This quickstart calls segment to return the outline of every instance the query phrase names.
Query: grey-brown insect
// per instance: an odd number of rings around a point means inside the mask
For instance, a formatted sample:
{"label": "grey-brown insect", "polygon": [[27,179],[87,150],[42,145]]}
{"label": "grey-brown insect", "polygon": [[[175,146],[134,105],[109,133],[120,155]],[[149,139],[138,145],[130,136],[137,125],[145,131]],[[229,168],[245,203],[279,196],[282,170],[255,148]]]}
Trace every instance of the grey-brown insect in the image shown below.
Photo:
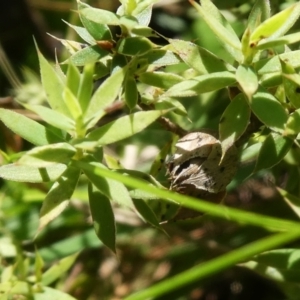
{"label": "grey-brown insect", "polygon": [[176,145],[176,152],[169,160],[167,164],[168,173],[170,177],[171,185],[170,189],[175,190],[181,193],[206,199],[213,199],[218,194],[217,198],[224,197],[227,185],[230,183],[237,169],[237,151],[235,145],[229,148],[222,159],[222,150],[220,141],[216,137],[209,133],[203,132],[192,132],[179,139]]}

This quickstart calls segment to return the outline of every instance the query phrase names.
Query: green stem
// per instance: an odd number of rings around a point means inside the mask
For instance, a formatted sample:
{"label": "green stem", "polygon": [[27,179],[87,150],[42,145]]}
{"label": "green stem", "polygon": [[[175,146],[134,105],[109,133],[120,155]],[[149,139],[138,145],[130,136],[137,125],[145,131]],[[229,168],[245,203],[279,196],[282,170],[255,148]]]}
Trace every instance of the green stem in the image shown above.
{"label": "green stem", "polygon": [[274,248],[291,241],[294,240],[300,236],[300,230],[276,234],[258,241],[253,242],[236,250],[230,252],[207,262],[198,265],[190,269],[154,285],[142,291],[136,293],[125,298],[124,300],[145,300],[160,296],[174,290],[182,287],[196,281],[203,279],[208,276],[214,274],[234,265],[250,258],[257,254]]}

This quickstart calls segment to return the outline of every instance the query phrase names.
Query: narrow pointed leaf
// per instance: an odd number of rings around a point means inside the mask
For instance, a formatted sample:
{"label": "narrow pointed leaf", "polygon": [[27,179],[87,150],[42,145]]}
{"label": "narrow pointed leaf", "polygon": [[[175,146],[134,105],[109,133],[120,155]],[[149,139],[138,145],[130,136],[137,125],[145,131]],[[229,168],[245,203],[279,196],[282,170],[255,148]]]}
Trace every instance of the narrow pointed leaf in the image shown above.
{"label": "narrow pointed leaf", "polygon": [[100,145],[104,145],[116,142],[131,136],[141,131],[156,120],[156,119],[162,115],[162,111],[142,111],[122,117],[103,126],[99,128],[94,130],[87,136],[89,140],[95,141]]}
{"label": "narrow pointed leaf", "polygon": [[[299,98],[300,92],[300,76],[290,64],[285,62],[281,60],[282,74],[282,81],[284,88],[285,93],[288,99],[293,105],[296,108],[300,108],[300,96]],[[298,77],[299,80],[296,81],[292,79],[296,79],[293,77]]]}
{"label": "narrow pointed leaf", "polygon": [[158,229],[162,230],[162,229],[156,216],[152,209],[147,204],[144,200],[138,199],[133,199],[133,203],[134,203],[136,209],[143,219],[154,227]]}
{"label": "narrow pointed leaf", "polygon": [[264,91],[265,90],[260,89],[252,98],[250,102],[250,106],[253,112],[260,120],[264,124],[268,127],[278,131],[283,131],[286,122],[288,117],[286,112],[282,105],[278,102],[274,96],[269,93]]}
{"label": "narrow pointed leaf", "polygon": [[52,144],[33,148],[33,149],[29,151],[19,159],[18,163],[22,165],[34,166],[39,167],[45,167],[48,165],[58,163],[68,163],[71,158],[75,155],[76,149],[70,145],[66,143],[58,143],[56,144]]}
{"label": "narrow pointed leaf", "polygon": [[236,73],[236,77],[237,81],[248,99],[250,99],[257,90],[258,88],[258,80],[257,75],[251,67],[243,65],[240,65],[237,70]]}
{"label": "narrow pointed leaf", "polygon": [[80,1],[77,1],[80,15],[86,18],[86,19],[94,22],[97,23],[101,22],[101,24],[114,25],[118,25],[120,24],[119,19],[119,17],[115,14],[109,11],[100,9],[94,8]]}
{"label": "narrow pointed leaf", "polygon": [[127,68],[121,68],[115,72],[108,78],[104,81],[96,91],[91,99],[85,115],[85,122],[89,122],[88,128],[94,126],[98,120],[102,117],[104,113],[103,110],[113,102],[117,97],[120,92]]}
{"label": "narrow pointed leaf", "polygon": [[74,29],[79,36],[86,42],[91,45],[97,44],[95,40],[90,34],[87,30],[86,28],[78,26],[73,25],[63,20],[64,24],[65,23],[73,29]]}
{"label": "narrow pointed leaf", "polygon": [[65,275],[66,272],[71,268],[75,261],[78,256],[78,253],[75,253],[60,260],[53,265],[46,271],[44,273],[42,276],[42,284],[47,286],[51,284],[58,279]]}
{"label": "narrow pointed leaf", "polygon": [[185,63],[189,66],[197,71],[201,74],[205,74],[230,70],[231,71],[235,69],[228,65],[222,60],[207,50],[194,44],[194,43],[181,40],[169,39],[169,43],[175,48],[176,52]]}
{"label": "narrow pointed leaf", "polygon": [[70,116],[69,112],[63,100],[62,101],[62,96],[65,84],[60,77],[49,63],[37,48],[38,53],[40,68],[42,84],[44,89],[46,93],[48,102],[52,109],[61,113],[67,116]]}
{"label": "narrow pointed leaf", "polygon": [[75,66],[84,66],[87,64],[94,63],[98,61],[102,58],[109,54],[109,52],[101,48],[97,45],[92,45],[94,46],[90,46],[86,47],[72,55],[69,59]]}
{"label": "narrow pointed leaf", "polygon": [[[80,18],[82,23],[91,36],[96,40],[111,40],[112,36],[109,28],[107,25],[103,24],[101,19],[100,19],[96,22],[92,20],[87,18],[84,13],[81,13],[82,10],[87,9],[93,9],[88,5],[82,2],[78,2],[78,6]],[[109,15],[109,13],[111,12],[107,11]]]}
{"label": "narrow pointed leaf", "polygon": [[93,80],[94,68],[94,64],[86,64],[84,67],[80,80],[78,92],[78,100],[80,105],[83,112],[83,114],[86,110],[91,100],[92,90],[93,92]]}
{"label": "narrow pointed leaf", "polygon": [[19,114],[7,109],[0,108],[0,120],[12,131],[31,143],[38,146],[45,145],[55,142],[62,142],[61,138],[56,135],[51,131],[44,126],[35,121],[28,118],[23,115]]}
{"label": "narrow pointed leaf", "polygon": [[63,94],[63,99],[70,112],[71,115],[74,120],[75,121],[79,120],[82,116],[82,112],[81,107],[77,98],[76,97],[68,87],[65,87]]}
{"label": "narrow pointed leaf", "polygon": [[270,133],[267,137],[263,143],[258,156],[254,172],[256,172],[263,169],[267,169],[272,167],[280,162],[289,151],[293,143],[293,139],[288,137],[284,137],[278,134],[274,133]]}
{"label": "narrow pointed leaf", "polygon": [[139,81],[148,85],[153,86],[159,87],[164,89],[168,89],[172,87],[174,85],[179,83],[184,80],[181,76],[172,73],[158,72],[143,72],[139,77]]}
{"label": "narrow pointed leaf", "polygon": [[300,198],[287,192],[286,190],[279,188],[277,188],[277,189],[283,198],[284,200],[288,205],[295,213],[298,217],[299,219],[300,217]]}
{"label": "narrow pointed leaf", "polygon": [[274,72],[282,72],[280,60],[287,62],[294,68],[296,68],[300,67],[300,50],[294,50],[296,51],[292,51],[280,54],[275,56],[271,58],[263,59],[260,60],[254,64],[254,67],[258,74],[262,75],[263,74],[268,74]]}
{"label": "narrow pointed leaf", "polygon": [[164,66],[177,64],[181,62],[182,62],[180,58],[171,51],[162,49],[156,49],[148,52],[143,56],[141,57],[147,59],[148,63],[151,64],[158,66]]}
{"label": "narrow pointed leaf", "polygon": [[225,110],[220,120],[219,127],[219,131],[220,139],[222,146],[222,152],[225,153],[240,137],[245,131],[249,123],[251,112],[249,105],[244,95],[240,93],[232,100]]}
{"label": "narrow pointed leaf", "polygon": [[273,48],[278,46],[287,45],[299,42],[300,40],[300,33],[298,32],[296,33],[290,34],[285,36],[269,40],[263,40],[257,45],[256,49],[261,50]]}
{"label": "narrow pointed leaf", "polygon": [[25,104],[24,106],[29,110],[33,111],[34,112],[41,117],[44,121],[53,126],[68,132],[72,132],[75,128],[75,124],[73,120],[66,116],[54,110],[47,107],[41,105],[37,105]]}
{"label": "narrow pointed leaf", "polygon": [[300,109],[298,109],[292,113],[289,117],[287,121],[284,133],[287,135],[296,135],[300,133]]}
{"label": "narrow pointed leaf", "polygon": [[129,37],[120,39],[116,47],[118,53],[121,54],[131,56],[139,56],[143,55],[149,51],[153,49],[154,46],[150,40],[145,37],[141,37],[135,36],[137,37]]}
{"label": "narrow pointed leaf", "polygon": [[253,32],[250,39],[252,43],[257,44],[261,39],[268,38],[276,38],[283,35],[292,27],[299,17],[300,13],[300,3],[297,3],[280,12],[265,21],[259,26]]}
{"label": "narrow pointed leaf", "polygon": [[73,94],[76,95],[78,90],[80,79],[80,74],[78,68],[74,66],[71,62],[69,62],[66,80],[66,85]]}
{"label": "narrow pointed leaf", "polygon": [[39,231],[47,225],[51,221],[55,218],[64,210],[68,203],[76,187],[80,174],[80,169],[70,166],[68,167],[52,186],[47,195],[43,203],[40,213]]}
{"label": "narrow pointed leaf", "polygon": [[250,14],[248,18],[248,24],[247,24],[250,30],[250,32],[253,32],[258,25],[266,20],[270,18],[270,13],[271,9],[270,8],[270,4],[269,0],[256,0],[251,10]]}
{"label": "narrow pointed leaf", "polygon": [[125,87],[125,91],[124,95],[125,101],[129,109],[131,110],[135,108],[138,101],[138,93],[137,84],[133,76],[129,76],[125,81],[124,85]]}
{"label": "narrow pointed leaf", "polygon": [[236,61],[241,62],[243,58],[241,50],[241,44],[239,39],[235,33],[233,31],[229,30],[221,23],[219,18],[217,18],[215,14],[207,13],[209,12],[202,8],[199,4],[194,1],[191,1],[191,3],[196,9],[201,17],[206,23],[210,28],[223,43],[227,51]]}
{"label": "narrow pointed leaf", "polygon": [[9,180],[21,182],[31,182],[38,183],[50,181],[53,181],[60,177],[63,172],[65,171],[66,167],[64,164],[58,164],[49,166],[45,168],[38,168],[30,166],[26,166],[15,164],[5,165],[0,167],[0,177],[4,179]]}
{"label": "narrow pointed leaf", "polygon": [[235,75],[227,71],[222,72],[218,72],[210,74],[198,76],[192,79],[187,80],[179,83],[170,88],[162,97],[185,97],[196,96],[202,93],[219,90],[220,89],[232,85],[236,83],[236,79]]}
{"label": "narrow pointed leaf", "polygon": [[113,211],[111,205],[110,200],[105,196],[98,191],[93,191],[91,185],[89,187],[89,200],[93,223],[95,231],[98,237],[103,243],[106,246],[116,254],[116,241],[115,243],[116,235],[116,228]]}
{"label": "narrow pointed leaf", "polygon": [[[132,208],[133,208],[133,205],[132,200],[126,187],[121,183],[120,182],[109,179],[104,178],[97,175],[92,172],[84,170],[86,171],[84,171],[89,180],[97,187],[100,192],[110,199],[115,203],[123,207]],[[91,163],[91,165],[102,168],[107,169],[105,166],[100,163],[99,163],[93,162],[95,163]]]}

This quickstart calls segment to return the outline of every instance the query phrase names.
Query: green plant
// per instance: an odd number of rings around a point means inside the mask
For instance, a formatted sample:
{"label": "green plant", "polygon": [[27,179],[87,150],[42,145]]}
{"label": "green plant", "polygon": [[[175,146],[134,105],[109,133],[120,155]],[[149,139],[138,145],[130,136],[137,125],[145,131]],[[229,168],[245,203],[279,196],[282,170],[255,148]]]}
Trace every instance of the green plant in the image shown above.
{"label": "green plant", "polygon": [[[162,46],[153,43],[161,35],[148,27],[154,0],[136,1],[122,1],[117,13],[96,9],[78,1],[78,11],[83,27],[69,24],[86,43],[60,39],[72,55],[61,65],[67,65],[67,72],[57,62],[54,69],[37,49],[43,86],[47,95],[48,106],[24,103],[25,108],[34,112],[44,121],[45,125],[9,110],[0,109],[0,119],[10,129],[32,144],[33,148],[16,156],[2,153],[8,163],[0,167],[0,176],[7,180],[36,183],[51,182],[51,186],[45,198],[40,212],[39,231],[62,213],[80,180],[87,180],[88,198],[95,231],[102,243],[116,254],[116,227],[112,204],[136,211],[148,223],[163,231],[159,216],[155,214],[153,206],[163,201],[160,207],[168,217],[169,203],[240,223],[261,227],[273,233],[210,261],[205,262],[140,292],[130,295],[126,299],[148,299],[159,296],[203,278],[243,261],[249,261],[243,265],[253,269],[265,265],[269,267],[259,272],[278,280],[280,276],[272,275],[268,268],[274,268],[289,282],[288,278],[298,270],[294,265],[293,257],[298,255],[299,249],[273,250],[300,237],[300,226],[298,221],[276,218],[238,210],[167,190],[168,186],[156,179],[159,173],[161,161],[171,149],[171,142],[161,150],[149,173],[123,169],[105,150],[105,146],[119,142],[140,132],[158,120],[171,133],[166,134],[173,142],[186,131],[182,119],[187,120],[188,114],[182,103],[184,98],[228,88],[230,101],[221,114],[219,124],[219,136],[223,154],[236,143],[240,153],[240,167],[235,181],[240,181],[263,170],[270,169],[276,176],[277,166],[286,161],[292,165],[298,165],[299,150],[297,138],[300,126],[300,103],[298,98],[300,79],[298,72],[300,65],[299,50],[292,50],[287,46],[300,41],[300,33],[286,34],[300,16],[300,4],[297,3],[270,17],[270,2],[257,0],[252,9],[241,39],[210,0],[202,0],[200,5],[194,1],[190,1],[202,19],[220,40],[227,54],[227,61],[222,60],[211,52],[191,42],[163,37],[168,45]],[[41,274],[42,265],[37,254],[36,259],[36,274],[28,286],[26,276],[11,272],[0,289],[8,296],[13,293],[36,295],[59,276],[57,272],[48,282],[46,273]],[[299,217],[299,202],[298,178],[291,178],[285,190],[280,189],[280,193]],[[122,100],[126,114],[104,124],[100,124],[107,114],[107,109],[117,98]],[[76,256],[69,256],[64,271],[70,267]],[[94,80],[101,80],[101,85],[93,92]],[[280,261],[283,257],[291,263],[283,266]],[[27,287],[15,288],[15,281]],[[120,32],[112,31],[116,26]],[[65,299],[72,299],[65,294]]]}

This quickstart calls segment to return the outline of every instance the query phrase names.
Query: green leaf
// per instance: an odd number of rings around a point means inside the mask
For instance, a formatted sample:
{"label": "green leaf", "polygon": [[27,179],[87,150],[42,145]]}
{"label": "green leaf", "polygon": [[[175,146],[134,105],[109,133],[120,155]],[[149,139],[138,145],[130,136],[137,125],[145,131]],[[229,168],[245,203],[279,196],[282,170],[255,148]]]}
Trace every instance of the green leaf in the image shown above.
{"label": "green leaf", "polygon": [[68,67],[67,75],[66,80],[67,78],[66,85],[73,94],[76,95],[78,90],[80,79],[80,74],[78,68],[74,66],[71,62],[69,62]]}
{"label": "green leaf", "polygon": [[7,180],[17,181],[24,182],[33,182],[38,183],[50,181],[53,181],[60,177],[63,172],[65,171],[66,167],[64,164],[58,164],[49,166],[45,168],[38,168],[34,167],[15,164],[9,164],[0,167],[0,177]]}
{"label": "green leaf", "polygon": [[272,129],[279,131],[283,131],[285,124],[287,120],[287,114],[282,105],[278,102],[274,96],[260,88],[256,94],[254,94],[250,102],[250,106],[253,112],[258,118],[261,122]]}
{"label": "green leaf", "polygon": [[[101,177],[92,172],[84,170],[86,171],[84,171],[89,180],[95,185],[100,192],[117,204],[123,207],[132,208],[133,208],[133,205],[132,200],[126,187],[121,183],[117,181],[112,180]],[[93,166],[99,167],[102,168],[107,169],[103,164],[94,162],[95,163],[89,163]]]}
{"label": "green leaf", "polygon": [[232,100],[225,110],[220,120],[219,126],[219,130],[220,140],[222,145],[222,149],[223,155],[234,143],[234,142],[238,140],[245,131],[249,123],[251,111],[244,94],[240,93]]}
{"label": "green leaf", "polygon": [[102,242],[106,246],[116,254],[116,245],[115,241],[116,235],[116,228],[113,211],[111,205],[110,200],[106,196],[102,194],[98,191],[93,191],[91,184],[89,187],[89,200],[92,217],[95,231],[97,235]]}
{"label": "green leaf", "polygon": [[125,81],[124,84],[125,93],[124,94],[125,101],[129,109],[131,110],[135,108],[138,101],[138,93],[137,84],[133,76],[128,76]]}
{"label": "green leaf", "polygon": [[119,40],[116,47],[118,53],[121,54],[131,56],[139,56],[143,55],[149,51],[153,49],[154,45],[150,40],[145,37],[127,37]]}
{"label": "green leaf", "polygon": [[86,64],[84,67],[83,72],[81,76],[77,95],[79,103],[84,114],[91,100],[91,97],[93,89],[93,80],[94,68],[94,64]]}
{"label": "green leaf", "polygon": [[292,113],[289,117],[287,121],[284,133],[286,135],[296,135],[300,133],[300,109],[298,109]]}
{"label": "green leaf", "polygon": [[86,137],[92,141],[96,141],[98,145],[104,145],[112,143],[124,139],[133,135],[141,131],[156,120],[156,119],[162,115],[162,111],[142,111],[125,116],[118,119],[100,127],[100,128],[94,130]]}
{"label": "green leaf", "polygon": [[88,64],[94,63],[98,61],[109,54],[109,52],[101,48],[97,45],[92,45],[94,46],[90,46],[86,47],[72,55],[65,63],[69,61],[69,60],[76,66],[84,66]]}
{"label": "green leaf", "polygon": [[147,222],[154,227],[160,230],[162,230],[162,229],[156,216],[152,209],[150,208],[144,200],[138,199],[133,199],[133,202],[135,207],[137,211],[143,219],[143,220]]}
{"label": "green leaf", "polygon": [[121,68],[115,72],[104,81],[96,91],[91,99],[88,107],[84,117],[86,123],[88,123],[88,128],[93,127],[101,117],[105,114],[104,109],[108,107],[117,97],[120,92],[127,68]]}
{"label": "green leaf", "polygon": [[135,9],[133,10],[132,15],[138,17],[144,11],[149,9],[149,6],[152,7],[152,5],[158,2],[160,0],[145,0],[141,1],[137,1],[137,5]]}
{"label": "green leaf", "polygon": [[53,126],[57,128],[61,129],[70,133],[74,131],[75,128],[75,124],[73,120],[62,114],[54,110],[47,107],[41,105],[23,104],[24,107],[34,112],[41,117],[44,121]]}
{"label": "green leaf", "polygon": [[243,91],[247,97],[249,100],[257,90],[258,88],[258,80],[257,75],[251,67],[243,65],[241,65],[237,68],[236,75],[236,79],[240,86]]}
{"label": "green leaf", "polygon": [[[82,10],[91,8],[90,6],[82,2],[78,2],[78,5],[79,15],[82,23],[91,36],[97,41],[98,40],[111,40],[112,36],[109,28],[107,25],[103,24],[101,19],[98,19],[96,23],[95,21],[89,19],[84,15],[86,14],[81,13]],[[107,11],[109,15],[109,13],[111,12]]]}
{"label": "green leaf", "polygon": [[86,19],[94,22],[97,23],[101,22],[101,24],[114,25],[118,25],[120,24],[119,19],[119,17],[115,14],[107,10],[105,10],[94,8],[82,2],[77,0],[79,12],[82,19],[83,16]]}
{"label": "green leaf", "polygon": [[66,143],[58,143],[56,144],[52,144],[33,148],[33,149],[29,151],[19,159],[18,164],[32,166],[41,168],[50,165],[58,163],[68,163],[71,158],[75,155],[76,149],[70,145]]}
{"label": "green leaf", "polygon": [[242,61],[243,57],[241,50],[241,43],[238,37],[233,30],[227,28],[231,28],[229,24],[222,15],[218,12],[217,8],[215,8],[213,4],[208,1],[204,1],[205,5],[204,7],[200,6],[199,4],[194,1],[190,1],[191,3],[196,9],[201,17],[220,40],[223,44],[228,53],[237,61],[240,62]]}
{"label": "green leaf", "polygon": [[293,144],[293,139],[288,137],[284,137],[278,134],[274,133],[270,133],[267,137],[263,143],[258,156],[254,172],[256,172],[263,169],[267,169],[272,167],[280,162],[288,152]]}
{"label": "green leaf", "polygon": [[37,49],[40,67],[41,76],[42,84],[47,96],[47,100],[52,109],[61,113],[69,117],[70,115],[68,109],[63,101],[62,96],[65,85],[61,78],[40,52],[36,46]]}
{"label": "green leaf", "polygon": [[181,62],[180,58],[171,51],[162,49],[156,49],[148,52],[140,58],[143,58],[147,60],[149,64],[152,64],[156,66],[164,66],[177,64]]}
{"label": "green leaf", "polygon": [[300,275],[299,265],[300,249],[277,249],[262,253],[257,255],[250,261],[243,264],[242,265],[257,272],[262,275],[274,280],[287,283],[288,282],[293,282],[297,283]]}
{"label": "green leaf", "polygon": [[[284,88],[285,93],[288,99],[293,105],[296,108],[300,108],[300,96],[299,98],[300,86],[299,84],[300,80],[300,76],[290,64],[285,62],[281,60],[282,74],[282,81]],[[294,80],[296,76],[298,80],[296,81]],[[291,75],[290,77],[288,76]]]}
{"label": "green leaf", "polygon": [[78,180],[80,175],[80,169],[70,166],[68,167],[52,186],[47,195],[43,203],[40,213],[39,231],[47,225],[51,221],[59,215],[66,207],[77,185]]}
{"label": "green leaf", "polygon": [[51,284],[58,279],[65,275],[66,272],[71,268],[75,261],[78,256],[78,253],[75,253],[60,260],[53,265],[46,271],[44,273],[42,276],[42,284],[47,286]]}
{"label": "green leaf", "polygon": [[42,125],[20,114],[10,110],[6,109],[0,108],[0,120],[11,130],[15,133],[31,143],[38,146],[45,145],[55,142],[62,142],[61,138],[56,135],[51,131]]}
{"label": "green leaf", "polygon": [[168,39],[168,42],[175,48],[176,52],[185,63],[190,67],[194,69],[201,74],[205,74],[224,71],[233,71],[234,68],[207,50],[194,44],[194,43],[181,40],[172,39]]}
{"label": "green leaf", "polygon": [[168,99],[159,100],[154,104],[156,110],[172,110],[172,112],[181,116],[186,116],[188,115],[186,109],[182,104],[181,102],[173,98],[166,98]]}
{"label": "green leaf", "polygon": [[140,5],[142,5],[144,1],[138,3],[136,10],[133,15],[137,20],[139,25],[144,26],[148,26],[151,20],[152,12],[152,8],[154,2],[156,3],[159,0],[152,1],[153,3],[152,3],[148,5],[144,8],[141,8]]}
{"label": "green leaf", "polygon": [[70,27],[75,30],[78,35],[86,42],[89,44],[93,45],[97,43],[96,42],[95,40],[90,34],[87,30],[86,28],[78,26],[73,25],[69,23],[64,20],[62,21],[67,24]]}
{"label": "green leaf", "polygon": [[283,198],[284,200],[288,205],[295,213],[298,217],[299,219],[300,217],[300,201],[299,197],[297,197],[278,187],[277,188],[277,189]]}
{"label": "green leaf", "polygon": [[263,59],[260,60],[254,64],[254,68],[259,75],[272,73],[273,72],[282,72],[282,70],[280,60],[283,61],[288,62],[292,67],[296,68],[300,67],[300,50],[294,50],[296,51],[292,51],[280,54],[275,56],[271,58]]}
{"label": "green leaf", "polygon": [[60,290],[48,287],[44,287],[43,286],[42,291],[43,292],[35,293],[34,298],[34,300],[48,300],[52,299],[67,300],[76,300],[75,298],[68,294],[61,291]]}
{"label": "green leaf", "polygon": [[192,79],[186,80],[175,85],[169,89],[166,93],[162,95],[162,98],[171,97],[185,97],[196,96],[202,93],[219,90],[220,89],[234,84],[236,81],[235,75],[227,71],[222,72],[217,72],[205,75],[197,76]]}
{"label": "green leaf", "polygon": [[77,98],[76,97],[68,87],[66,86],[63,93],[63,99],[67,106],[69,110],[71,115],[75,122],[82,118],[82,112],[81,107]]}
{"label": "green leaf", "polygon": [[253,32],[255,28],[257,28],[260,23],[270,18],[270,13],[271,9],[270,8],[270,4],[268,0],[256,0],[253,6],[252,7],[250,14],[249,14],[247,26],[250,30],[250,32]]}
{"label": "green leaf", "polygon": [[181,76],[172,73],[160,72],[144,72],[138,77],[139,81],[146,84],[151,86],[155,86],[160,88],[167,89],[171,88],[174,85],[179,83],[184,80]]}
{"label": "green leaf", "polygon": [[260,40],[268,38],[273,39],[283,35],[292,27],[299,17],[300,13],[300,3],[297,3],[280,12],[265,21],[259,26],[255,29],[250,38],[250,43],[257,44]]}
{"label": "green leaf", "polygon": [[270,40],[263,40],[259,42],[256,48],[257,50],[261,50],[273,48],[284,45],[292,44],[300,41],[300,33],[299,32],[291,34],[281,37]]}

